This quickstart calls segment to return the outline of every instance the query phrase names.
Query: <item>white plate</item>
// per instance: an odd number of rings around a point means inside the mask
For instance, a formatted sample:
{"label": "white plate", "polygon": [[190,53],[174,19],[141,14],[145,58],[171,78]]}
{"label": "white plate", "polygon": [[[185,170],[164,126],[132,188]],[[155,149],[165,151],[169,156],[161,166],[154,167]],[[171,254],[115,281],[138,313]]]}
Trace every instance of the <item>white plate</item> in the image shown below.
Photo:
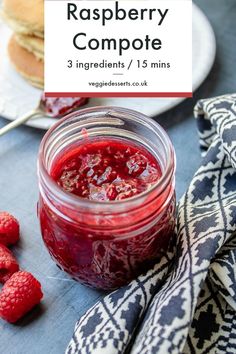
{"label": "white plate", "polygon": [[[11,32],[5,24],[0,23],[0,111],[0,115],[8,119],[12,120],[36,107],[42,91],[34,88],[16,73],[9,62],[7,54],[7,45]],[[193,92],[197,89],[207,76],[214,62],[216,47],[216,43],[214,33],[212,28],[206,17],[196,5],[193,5]],[[96,98],[92,98],[87,106],[110,105],[121,106],[131,108],[150,116],[157,115],[172,108],[185,99],[183,98]],[[56,120],[45,118],[36,119],[28,122],[27,125],[43,129],[48,129]]]}

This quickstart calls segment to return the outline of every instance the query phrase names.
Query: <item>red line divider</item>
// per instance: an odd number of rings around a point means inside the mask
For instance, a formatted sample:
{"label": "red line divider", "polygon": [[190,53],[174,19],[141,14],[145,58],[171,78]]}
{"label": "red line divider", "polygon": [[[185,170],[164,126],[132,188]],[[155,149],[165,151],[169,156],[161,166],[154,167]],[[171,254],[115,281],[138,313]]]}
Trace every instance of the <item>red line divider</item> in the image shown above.
{"label": "red line divider", "polygon": [[175,98],[189,98],[193,97],[193,93],[191,92],[137,92],[85,92],[45,92],[45,96],[48,97],[96,97],[100,98],[101,97],[105,98],[112,97],[144,97]]}

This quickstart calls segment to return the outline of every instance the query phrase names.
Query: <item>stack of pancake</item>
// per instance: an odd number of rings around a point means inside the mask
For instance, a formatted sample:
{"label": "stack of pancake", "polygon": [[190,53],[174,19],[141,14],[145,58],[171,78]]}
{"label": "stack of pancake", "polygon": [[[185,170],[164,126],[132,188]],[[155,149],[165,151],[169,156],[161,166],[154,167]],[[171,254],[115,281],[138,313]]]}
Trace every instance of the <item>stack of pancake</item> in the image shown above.
{"label": "stack of pancake", "polygon": [[13,29],[14,33],[10,39],[8,47],[8,51],[10,59],[16,70],[35,87],[43,88],[44,82],[44,0],[3,0],[2,15],[7,24]]}

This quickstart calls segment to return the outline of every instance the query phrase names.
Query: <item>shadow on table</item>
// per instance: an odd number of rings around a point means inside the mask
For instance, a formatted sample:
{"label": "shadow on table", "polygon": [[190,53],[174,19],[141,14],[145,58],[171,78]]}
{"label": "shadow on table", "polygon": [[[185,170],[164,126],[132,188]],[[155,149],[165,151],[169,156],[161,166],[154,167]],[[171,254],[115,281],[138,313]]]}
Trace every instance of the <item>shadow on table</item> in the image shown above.
{"label": "shadow on table", "polygon": [[41,317],[46,311],[46,307],[41,303],[37,305],[28,313],[21,319],[14,324],[13,325],[17,327],[25,327],[29,325],[34,321],[35,321]]}

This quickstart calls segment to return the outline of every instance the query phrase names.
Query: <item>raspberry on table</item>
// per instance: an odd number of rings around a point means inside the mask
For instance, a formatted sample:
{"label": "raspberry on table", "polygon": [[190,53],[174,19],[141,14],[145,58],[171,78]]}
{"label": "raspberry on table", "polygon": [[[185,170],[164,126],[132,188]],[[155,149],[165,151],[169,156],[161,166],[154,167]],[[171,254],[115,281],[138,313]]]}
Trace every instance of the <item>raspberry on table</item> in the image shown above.
{"label": "raspberry on table", "polygon": [[37,304],[39,303],[43,296],[41,285],[37,279],[30,273],[25,271],[20,271],[13,274],[9,280],[5,283],[0,294],[0,317],[5,320],[11,323],[14,323],[22,317],[28,312]]}
{"label": "raspberry on table", "polygon": [[19,239],[19,232],[20,230],[19,223],[16,218],[7,212],[1,212],[0,210],[0,243],[6,245],[6,246],[15,244]]}
{"label": "raspberry on table", "polygon": [[19,270],[19,266],[17,261],[9,249],[0,243],[0,281],[1,283],[5,283],[13,274]]}

